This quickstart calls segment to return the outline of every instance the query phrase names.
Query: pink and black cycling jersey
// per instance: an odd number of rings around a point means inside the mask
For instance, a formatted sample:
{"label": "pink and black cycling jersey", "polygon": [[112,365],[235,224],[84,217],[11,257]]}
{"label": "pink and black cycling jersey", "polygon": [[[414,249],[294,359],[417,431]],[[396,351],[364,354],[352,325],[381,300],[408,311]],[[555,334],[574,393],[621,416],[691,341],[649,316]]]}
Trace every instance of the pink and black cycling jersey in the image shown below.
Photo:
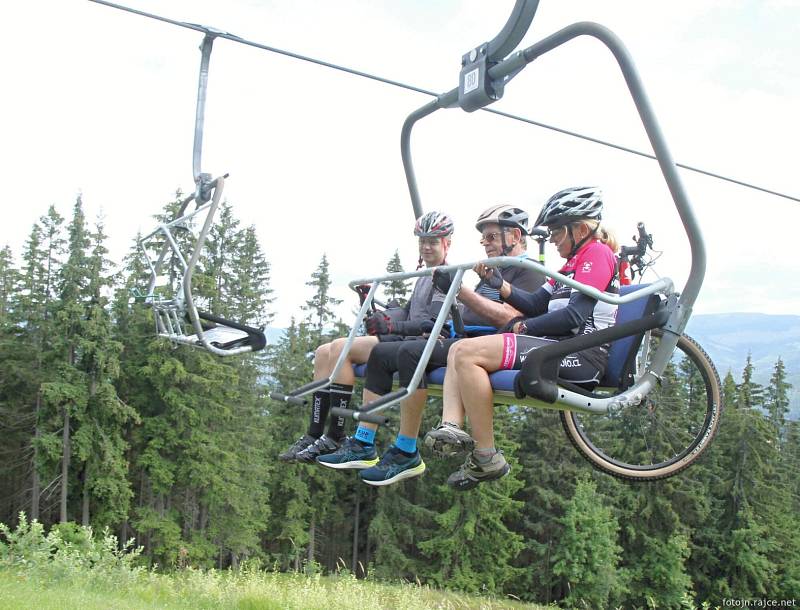
{"label": "pink and black cycling jersey", "polygon": [[[608,246],[597,240],[593,240],[582,247],[558,272],[563,275],[604,292],[616,294],[620,291],[616,269],[616,258]],[[582,328],[569,329],[573,335],[589,333],[612,326],[616,320],[617,305],[603,302],[598,300],[591,314],[585,321]],[[547,309],[548,313],[567,307],[571,296],[579,291],[551,278],[542,287],[551,294]]]}
{"label": "pink and black cycling jersey", "polygon": [[[616,318],[617,306],[603,302],[586,295],[564,283],[552,278],[534,293],[528,293],[513,288],[506,301],[525,315],[526,337],[504,338],[504,365],[518,368],[530,349],[535,349],[541,343],[526,341],[532,337],[559,341],[581,334],[587,334],[612,326]],[[558,272],[585,285],[610,293],[619,293],[615,255],[608,246],[597,240],[585,244]],[[579,358],[595,369],[600,376],[605,369],[608,352],[608,344],[583,350]],[[513,351],[515,360],[509,362]]]}

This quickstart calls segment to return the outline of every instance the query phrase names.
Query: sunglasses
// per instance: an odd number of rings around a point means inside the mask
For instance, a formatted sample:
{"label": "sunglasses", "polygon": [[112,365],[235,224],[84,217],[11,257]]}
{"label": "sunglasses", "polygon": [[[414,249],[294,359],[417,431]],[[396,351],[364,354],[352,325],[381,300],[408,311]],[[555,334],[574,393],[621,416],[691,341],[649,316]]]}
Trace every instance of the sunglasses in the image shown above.
{"label": "sunglasses", "polygon": [[493,232],[482,234],[480,239],[480,243],[490,243],[495,241],[501,236],[502,232]]}

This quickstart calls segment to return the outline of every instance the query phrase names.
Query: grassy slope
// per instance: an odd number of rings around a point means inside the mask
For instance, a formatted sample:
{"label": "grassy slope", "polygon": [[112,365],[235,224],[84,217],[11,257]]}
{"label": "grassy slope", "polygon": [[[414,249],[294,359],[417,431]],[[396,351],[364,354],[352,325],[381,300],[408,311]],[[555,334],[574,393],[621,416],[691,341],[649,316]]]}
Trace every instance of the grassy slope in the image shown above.
{"label": "grassy slope", "polygon": [[446,593],[412,585],[385,585],[346,577],[328,578],[257,572],[238,574],[214,572],[204,573],[190,570],[171,576],[143,574],[133,581],[121,583],[105,578],[73,573],[66,579],[48,580],[27,570],[23,572],[0,569],[0,598],[4,609],[80,610],[133,609],[143,608],[180,609],[302,610],[389,609],[483,609],[490,610],[532,608],[542,608],[517,602]]}

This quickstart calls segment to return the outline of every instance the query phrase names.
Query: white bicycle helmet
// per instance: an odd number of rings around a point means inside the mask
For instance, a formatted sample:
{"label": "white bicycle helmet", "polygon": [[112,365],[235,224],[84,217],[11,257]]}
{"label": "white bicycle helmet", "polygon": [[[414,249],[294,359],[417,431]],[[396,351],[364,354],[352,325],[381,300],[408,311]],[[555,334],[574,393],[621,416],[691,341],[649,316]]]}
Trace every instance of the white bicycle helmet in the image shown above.
{"label": "white bicycle helmet", "polygon": [[527,213],[521,209],[507,204],[499,204],[489,208],[479,215],[475,225],[477,230],[481,231],[484,224],[492,223],[506,227],[519,228],[525,236],[528,232],[528,225],[529,217]]}
{"label": "white bicycle helmet", "polygon": [[601,220],[601,214],[603,205],[601,188],[596,187],[573,187],[555,193],[543,206],[536,221],[535,226],[558,227],[580,219],[586,219]]}
{"label": "white bicycle helmet", "polygon": [[432,211],[423,215],[417,219],[414,230],[415,237],[447,237],[453,234],[454,228],[451,218],[446,214],[440,212]]}

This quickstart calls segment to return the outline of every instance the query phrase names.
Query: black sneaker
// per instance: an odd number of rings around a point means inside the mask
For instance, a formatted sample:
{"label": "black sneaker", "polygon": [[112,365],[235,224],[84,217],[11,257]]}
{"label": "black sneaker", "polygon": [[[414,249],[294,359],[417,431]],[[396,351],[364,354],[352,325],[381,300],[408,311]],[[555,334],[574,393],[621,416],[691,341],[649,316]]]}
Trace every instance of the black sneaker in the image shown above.
{"label": "black sneaker", "polygon": [[443,422],[438,426],[427,433],[424,439],[425,446],[438,456],[443,457],[448,457],[473,451],[474,441],[471,436],[455,424],[448,422]]}
{"label": "black sneaker", "polygon": [[297,454],[296,458],[297,462],[312,463],[316,462],[316,458],[322,455],[326,455],[335,452],[340,446],[342,441],[333,439],[325,435],[323,435],[313,443]]}
{"label": "black sneaker", "polygon": [[315,437],[305,434],[286,450],[278,456],[278,460],[285,462],[292,462],[296,461],[299,453],[311,445],[317,440]]}
{"label": "black sneaker", "polygon": [[417,450],[413,456],[404,455],[397,447],[392,446],[382,457],[377,465],[360,471],[359,476],[365,483],[375,486],[382,486],[391,484],[402,480],[419,476],[424,472],[426,467]]}
{"label": "black sneaker", "polygon": [[452,488],[459,491],[463,491],[471,489],[475,487],[482,482],[498,479],[508,474],[510,470],[510,466],[506,461],[503,455],[502,451],[497,451],[487,463],[479,463],[474,454],[470,453],[465,462],[458,471],[450,475],[447,480],[447,484]]}

